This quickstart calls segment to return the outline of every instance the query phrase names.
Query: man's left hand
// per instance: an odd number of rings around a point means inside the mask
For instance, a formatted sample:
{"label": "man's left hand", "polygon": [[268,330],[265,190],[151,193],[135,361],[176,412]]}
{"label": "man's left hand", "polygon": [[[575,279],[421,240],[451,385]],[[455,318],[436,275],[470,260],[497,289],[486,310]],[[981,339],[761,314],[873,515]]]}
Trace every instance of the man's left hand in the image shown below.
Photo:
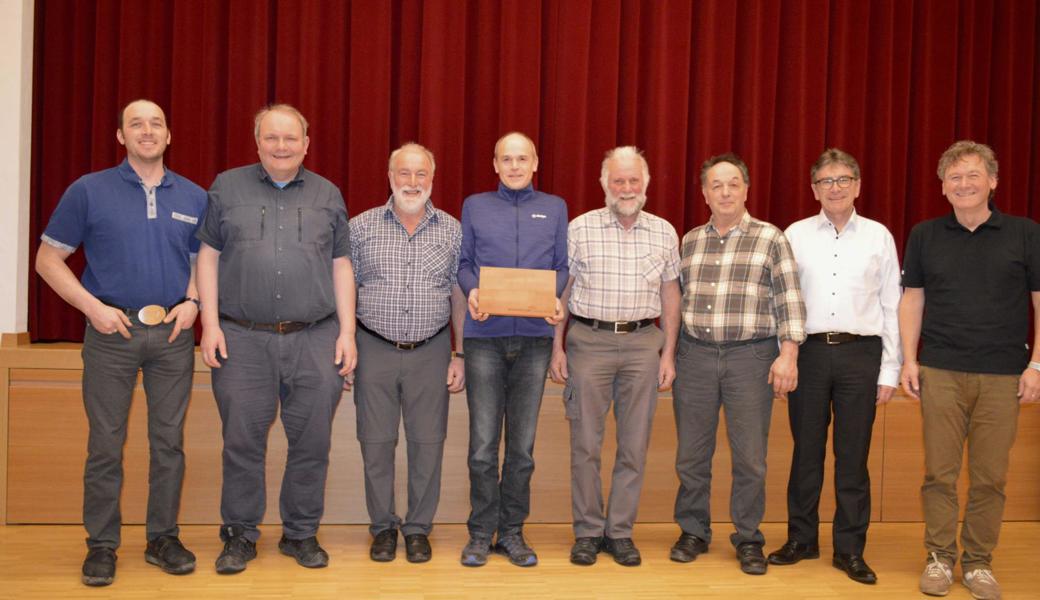
{"label": "man's left hand", "polygon": [[880,405],[888,403],[891,399],[895,391],[895,387],[884,385],[878,385],[877,388],[876,404]]}
{"label": "man's left hand", "polygon": [[455,393],[460,392],[464,389],[465,383],[465,371],[463,359],[458,357],[453,357],[450,362],[447,371],[447,379],[446,383],[449,393]]}
{"label": "man's left hand", "polygon": [[547,323],[554,326],[560,322],[563,318],[563,310],[562,305],[558,297],[555,302],[554,316],[549,317],[544,317]]}
{"label": "man's left hand", "polygon": [[1040,371],[1027,367],[1023,372],[1019,381],[1017,396],[1022,404],[1040,402]]}
{"label": "man's left hand", "polygon": [[342,334],[336,339],[335,350],[335,364],[340,366],[338,373],[344,377],[352,373],[356,366],[357,360],[357,353],[354,335]]}
{"label": "man's left hand", "polygon": [[662,356],[659,362],[658,387],[658,391],[664,391],[670,388],[675,379],[676,374],[674,358]]}
{"label": "man's left hand", "polygon": [[173,343],[183,330],[192,328],[194,322],[198,315],[199,311],[198,306],[192,301],[186,300],[171,309],[162,322],[165,323],[175,322],[167,343]]}
{"label": "man's left hand", "polygon": [[767,382],[772,384],[775,394],[784,395],[796,389],[798,373],[796,356],[790,356],[782,352],[775,360],[771,366],[768,377]]}

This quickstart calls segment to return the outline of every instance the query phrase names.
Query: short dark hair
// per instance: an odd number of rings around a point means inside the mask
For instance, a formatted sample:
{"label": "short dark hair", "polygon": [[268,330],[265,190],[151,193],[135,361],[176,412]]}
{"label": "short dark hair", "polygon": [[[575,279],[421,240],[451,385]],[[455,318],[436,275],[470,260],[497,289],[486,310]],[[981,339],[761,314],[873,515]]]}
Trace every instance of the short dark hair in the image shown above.
{"label": "short dark hair", "polygon": [[162,114],[163,112],[164,121],[166,120],[165,111],[155,102],[146,98],[138,98],[127,103],[118,111],[117,120],[117,129],[122,130],[124,122],[124,114],[127,108],[131,105],[140,102],[147,102],[157,106]]}
{"label": "short dark hair", "polygon": [[834,164],[846,166],[852,171],[854,178],[859,179],[861,175],[860,166],[853,156],[842,150],[837,148],[829,148],[822,153],[811,167],[810,172],[811,181],[815,179],[818,172],[826,166]]}
{"label": "short dark hair", "polygon": [[707,172],[713,167],[721,163],[729,163],[737,167],[740,171],[745,184],[750,185],[750,180],[748,166],[738,155],[732,152],[728,152],[723,154],[713,156],[708,159],[702,164],[700,172],[700,179],[703,187],[707,184]]}

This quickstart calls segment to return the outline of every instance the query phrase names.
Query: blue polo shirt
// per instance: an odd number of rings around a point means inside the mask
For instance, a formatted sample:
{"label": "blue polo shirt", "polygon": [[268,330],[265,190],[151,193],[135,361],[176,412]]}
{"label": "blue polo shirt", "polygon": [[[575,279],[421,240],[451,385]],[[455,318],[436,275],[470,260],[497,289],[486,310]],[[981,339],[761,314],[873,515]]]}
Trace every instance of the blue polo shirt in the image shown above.
{"label": "blue polo shirt", "polygon": [[[500,182],[497,191],[473,195],[464,200],[461,222],[463,232],[457,281],[466,297],[479,283],[479,268],[483,266],[556,270],[556,296],[560,297],[568,279],[568,257],[567,240],[568,218],[566,204],[562,198],[537,191],[530,185],[520,190],[512,190]],[[552,337],[555,329],[541,318],[493,316],[484,322],[473,321],[467,311],[463,337],[498,337],[507,336]]]}
{"label": "blue polo shirt", "polygon": [[190,275],[191,262],[200,247],[194,234],[202,222],[207,203],[207,194],[201,187],[167,169],[153,195],[146,192],[139,177],[125,159],[120,166],[85,175],[68,187],[54,212],[41,238],[46,243],[70,252],[83,245],[87,264],[80,281],[88,291],[103,302],[127,308],[138,308],[151,304],[171,306],[184,297]]}

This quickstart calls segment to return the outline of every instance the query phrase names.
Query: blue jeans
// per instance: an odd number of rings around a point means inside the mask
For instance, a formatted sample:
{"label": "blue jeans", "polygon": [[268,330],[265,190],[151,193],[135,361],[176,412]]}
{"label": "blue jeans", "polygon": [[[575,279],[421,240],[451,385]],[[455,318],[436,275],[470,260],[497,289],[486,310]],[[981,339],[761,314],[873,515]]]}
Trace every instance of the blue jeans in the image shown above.
{"label": "blue jeans", "polygon": [[[496,532],[502,537],[520,532],[530,509],[530,482],[534,469],[533,450],[537,423],[552,346],[552,338],[511,336],[488,338],[466,338],[464,342],[467,396],[470,420],[470,438],[468,454],[471,512],[467,525],[471,536],[491,538]],[[498,453],[502,435],[503,420],[505,424],[505,454],[500,480]]]}

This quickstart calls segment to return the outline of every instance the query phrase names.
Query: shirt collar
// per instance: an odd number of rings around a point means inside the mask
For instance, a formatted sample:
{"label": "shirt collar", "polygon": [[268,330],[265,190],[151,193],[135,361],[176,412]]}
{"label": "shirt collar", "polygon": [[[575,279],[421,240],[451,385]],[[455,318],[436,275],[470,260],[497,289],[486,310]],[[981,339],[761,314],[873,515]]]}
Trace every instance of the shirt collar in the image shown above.
{"label": "shirt collar", "polygon": [[[987,220],[981,224],[976,230],[983,228],[1001,229],[1004,221],[1003,215],[991,200],[988,204],[991,214]],[[944,223],[947,228],[955,229],[968,230],[957,221],[955,212],[951,211],[946,217]]]}
{"label": "shirt collar", "polygon": [[[258,162],[256,165],[256,173],[259,179],[268,183],[274,187],[274,181],[264,168],[262,164]],[[301,164],[295,176],[287,183],[285,187],[295,183],[303,184],[305,181],[304,176],[306,171],[305,167]]]}
{"label": "shirt collar", "polygon": [[502,197],[510,201],[517,202],[521,201],[528,197],[534,193],[533,183],[530,183],[524,188],[517,190],[510,188],[500,181],[498,185],[498,194]]}
{"label": "shirt collar", "polygon": [[[417,233],[428,221],[437,222],[439,219],[436,211],[433,206],[432,199],[427,199],[424,208],[424,215],[416,229]],[[391,219],[400,224],[400,220],[397,214],[393,209],[393,204],[394,198],[392,194],[385,204],[383,214],[385,219]]]}
{"label": "shirt collar", "polygon": [[[125,158],[117,168],[119,174],[124,180],[139,185],[143,185],[142,180],[129,164],[128,158]],[[173,181],[169,169],[164,167],[164,171],[163,176],[159,183],[156,187],[168,187],[172,185]]]}
{"label": "shirt collar", "polygon": [[[746,234],[749,230],[752,218],[746,208],[739,222],[727,234],[735,230],[739,230],[742,234]],[[714,217],[712,216],[709,220],[708,227],[718,235],[718,231],[714,223]]]}
{"label": "shirt collar", "polygon": [[[830,228],[833,229],[833,225],[822,209],[815,218],[815,225],[816,229]],[[854,208],[851,216],[845,226],[843,231],[855,231],[857,228],[858,214]]]}
{"label": "shirt collar", "polygon": [[[602,209],[604,212],[601,219],[603,227],[616,227],[622,230],[626,230],[622,224],[621,224],[613,210],[608,207]],[[633,230],[639,228],[645,229],[647,226],[641,209],[637,215],[636,220],[631,229]]]}

